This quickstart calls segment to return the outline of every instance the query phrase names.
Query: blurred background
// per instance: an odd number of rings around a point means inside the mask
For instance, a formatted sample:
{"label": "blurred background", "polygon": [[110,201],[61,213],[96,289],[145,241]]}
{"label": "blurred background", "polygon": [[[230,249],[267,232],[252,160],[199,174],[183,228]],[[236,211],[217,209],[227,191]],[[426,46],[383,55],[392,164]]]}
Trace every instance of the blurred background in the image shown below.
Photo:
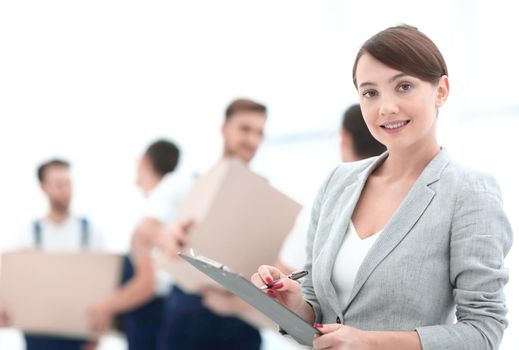
{"label": "blurred background", "polygon": [[[309,206],[321,181],[339,160],[338,131],[343,111],[358,99],[351,78],[351,68],[358,48],[370,35],[389,26],[404,23],[415,25],[436,43],[446,59],[450,74],[451,96],[439,115],[439,139],[456,161],[493,173],[500,183],[506,211],[516,232],[519,227],[519,186],[516,167],[519,123],[519,100],[517,94],[519,51],[516,38],[518,5],[512,1],[494,0],[416,2],[407,0],[356,2],[335,0],[235,1],[131,1],[101,0],[79,1],[43,1],[7,0],[0,2],[0,171],[0,252],[9,248],[19,232],[47,209],[45,200],[39,189],[35,173],[38,164],[54,156],[71,160],[74,183],[74,211],[88,215],[103,230],[111,250],[124,252],[140,208],[141,195],[134,184],[137,160],[149,143],[162,136],[182,146],[182,169],[202,173],[220,157],[221,143],[220,130],[226,105],[236,97],[248,97],[266,104],[269,109],[266,139],[251,167],[275,186],[305,205]],[[517,244],[506,259],[512,275],[507,288],[510,325],[500,349],[510,349],[519,339]],[[21,349],[20,335],[12,330],[0,330],[0,349]],[[124,342],[114,336],[105,338],[102,348],[124,350]],[[280,349],[267,341],[265,348]]]}

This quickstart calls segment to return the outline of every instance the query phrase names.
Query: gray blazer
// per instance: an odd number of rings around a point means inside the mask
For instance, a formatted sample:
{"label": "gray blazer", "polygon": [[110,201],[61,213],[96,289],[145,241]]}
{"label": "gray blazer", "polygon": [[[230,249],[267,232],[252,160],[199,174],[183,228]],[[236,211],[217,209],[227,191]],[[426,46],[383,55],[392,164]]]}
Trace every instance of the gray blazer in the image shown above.
{"label": "gray blazer", "polygon": [[[347,230],[352,214],[369,174],[387,157],[387,153],[377,157],[354,163],[338,165],[322,186],[313,207],[308,236],[306,268],[310,273],[302,285],[304,298],[313,306],[318,323],[340,323],[366,330],[417,331],[424,350],[449,349],[462,350],[497,349],[507,325],[505,299],[503,289],[508,280],[508,274],[503,261],[511,246],[512,231],[502,207],[500,191],[496,182],[491,176],[465,168],[451,161],[443,149],[426,167],[365,258],[358,271],[350,298],[345,309],[341,309],[337,294],[331,281],[335,260]],[[458,322],[454,323],[454,310]]]}

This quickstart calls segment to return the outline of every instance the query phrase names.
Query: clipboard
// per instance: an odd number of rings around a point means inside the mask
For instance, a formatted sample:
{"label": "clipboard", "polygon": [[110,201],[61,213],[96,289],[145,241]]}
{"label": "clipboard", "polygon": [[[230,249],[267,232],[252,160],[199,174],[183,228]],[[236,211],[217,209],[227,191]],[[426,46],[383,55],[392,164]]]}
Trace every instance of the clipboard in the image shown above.
{"label": "clipboard", "polygon": [[240,275],[232,272],[224,265],[201,256],[190,256],[182,253],[178,253],[179,256],[194,267],[218,283],[223,287],[239,297],[279,325],[286,333],[299,343],[303,345],[312,346],[315,334],[321,335],[320,331],[313,327],[299,316],[262,291],[247,279]]}

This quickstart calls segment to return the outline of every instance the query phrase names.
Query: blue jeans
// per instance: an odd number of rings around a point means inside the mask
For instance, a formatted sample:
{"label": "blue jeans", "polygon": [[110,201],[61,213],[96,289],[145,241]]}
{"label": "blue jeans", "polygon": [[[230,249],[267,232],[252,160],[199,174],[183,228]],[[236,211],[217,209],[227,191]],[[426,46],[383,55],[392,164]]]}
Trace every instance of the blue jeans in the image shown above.
{"label": "blue jeans", "polygon": [[[126,336],[128,343],[128,350],[155,350],[157,346],[158,337],[163,315],[165,299],[156,297],[145,304],[131,311],[118,315],[118,323],[121,330]],[[122,283],[125,283],[133,277],[134,273],[133,265],[128,256],[124,256]]]}
{"label": "blue jeans", "polygon": [[167,299],[158,350],[259,350],[261,345],[261,337],[257,329],[235,317],[224,317],[216,315],[204,307],[199,296],[184,293],[178,287],[173,287]]}
{"label": "blue jeans", "polygon": [[62,338],[51,336],[34,335],[28,334],[23,334],[26,342],[26,350],[81,350],[81,347],[87,343],[87,341],[82,339],[72,339]]}

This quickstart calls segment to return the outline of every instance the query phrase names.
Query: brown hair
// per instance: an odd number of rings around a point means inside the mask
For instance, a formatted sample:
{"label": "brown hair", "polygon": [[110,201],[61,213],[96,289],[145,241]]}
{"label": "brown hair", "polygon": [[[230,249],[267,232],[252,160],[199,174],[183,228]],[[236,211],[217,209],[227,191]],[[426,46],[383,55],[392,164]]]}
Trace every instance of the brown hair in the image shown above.
{"label": "brown hair", "polygon": [[358,62],[361,56],[367,53],[385,65],[409,75],[416,77],[424,81],[435,83],[444,75],[448,75],[447,66],[441,53],[433,41],[415,27],[407,25],[402,25],[388,28],[374,35],[363,44],[358,53],[354,63],[352,75],[355,87],[357,87],[356,74]]}
{"label": "brown hair", "polygon": [[150,159],[151,166],[155,173],[162,177],[168,173],[172,172],[176,169],[180,155],[180,151],[174,143],[163,139],[161,139],[154,142],[146,148],[145,155]]}
{"label": "brown hair", "polygon": [[343,116],[342,123],[342,129],[351,135],[354,153],[359,157],[363,159],[379,155],[386,151],[386,147],[374,138],[370,132],[366,124],[362,114],[361,109],[359,104],[354,104],[347,109]]}
{"label": "brown hair", "polygon": [[45,177],[47,169],[53,167],[59,167],[68,168],[70,167],[70,163],[64,160],[60,159],[52,159],[40,165],[37,170],[37,177],[39,181],[42,185],[45,180]]}
{"label": "brown hair", "polygon": [[259,103],[249,99],[239,98],[241,99],[237,99],[230,103],[225,112],[225,121],[227,121],[235,114],[239,112],[245,112],[243,111],[252,112],[257,112],[262,113],[266,115],[267,109],[265,105]]}

